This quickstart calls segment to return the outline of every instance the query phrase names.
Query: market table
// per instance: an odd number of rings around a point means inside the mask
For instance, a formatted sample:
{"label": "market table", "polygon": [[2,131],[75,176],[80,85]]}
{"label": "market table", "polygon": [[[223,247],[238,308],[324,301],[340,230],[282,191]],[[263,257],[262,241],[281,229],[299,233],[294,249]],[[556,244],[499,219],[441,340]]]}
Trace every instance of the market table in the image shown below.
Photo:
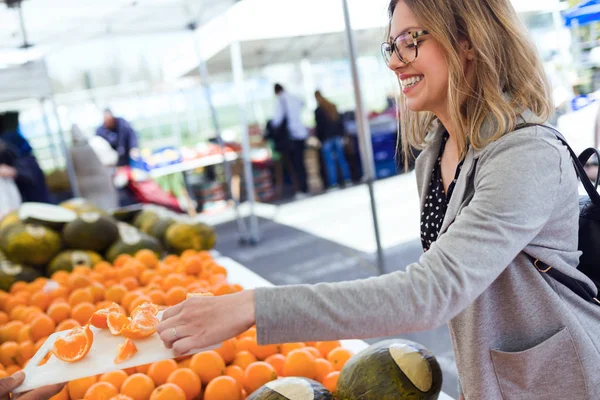
{"label": "market table", "polygon": [[[250,270],[231,258],[225,257],[216,257],[215,262],[222,266],[228,271],[227,278],[230,283],[242,285],[245,289],[253,289],[259,287],[275,286],[273,284]],[[356,353],[368,347],[367,343],[361,340],[342,340],[342,345]],[[445,393],[441,392],[438,400],[455,400]]]}

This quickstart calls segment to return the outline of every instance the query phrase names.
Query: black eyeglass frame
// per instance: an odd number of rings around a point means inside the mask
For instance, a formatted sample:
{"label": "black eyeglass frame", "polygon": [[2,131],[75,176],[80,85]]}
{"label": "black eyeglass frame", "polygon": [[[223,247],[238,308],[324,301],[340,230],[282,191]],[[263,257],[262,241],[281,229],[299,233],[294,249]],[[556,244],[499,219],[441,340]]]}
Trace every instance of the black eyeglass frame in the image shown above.
{"label": "black eyeglass frame", "polygon": [[[419,30],[412,32],[413,31],[404,32],[395,37],[393,41],[389,42],[381,42],[381,51],[385,62],[389,65],[392,58],[394,52],[401,62],[407,65],[411,63],[418,58],[418,53],[419,43],[417,40],[419,37],[430,34],[428,30]],[[412,37],[415,48],[415,58],[411,61],[406,61],[402,56],[396,45],[396,42],[398,38],[405,35]],[[385,55],[390,53],[383,49],[385,44],[391,46],[392,50],[389,60]]]}

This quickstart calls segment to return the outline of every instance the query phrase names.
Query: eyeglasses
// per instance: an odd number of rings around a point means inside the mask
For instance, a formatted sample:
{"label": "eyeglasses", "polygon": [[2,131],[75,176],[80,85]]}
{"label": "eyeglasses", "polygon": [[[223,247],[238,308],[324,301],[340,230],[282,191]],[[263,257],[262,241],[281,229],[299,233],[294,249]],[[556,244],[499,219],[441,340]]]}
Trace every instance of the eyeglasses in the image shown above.
{"label": "eyeglasses", "polygon": [[418,54],[419,37],[429,34],[428,30],[420,30],[413,32],[406,32],[399,35],[391,42],[383,42],[381,45],[381,49],[384,60],[389,65],[394,52],[403,64],[410,64],[417,58]]}

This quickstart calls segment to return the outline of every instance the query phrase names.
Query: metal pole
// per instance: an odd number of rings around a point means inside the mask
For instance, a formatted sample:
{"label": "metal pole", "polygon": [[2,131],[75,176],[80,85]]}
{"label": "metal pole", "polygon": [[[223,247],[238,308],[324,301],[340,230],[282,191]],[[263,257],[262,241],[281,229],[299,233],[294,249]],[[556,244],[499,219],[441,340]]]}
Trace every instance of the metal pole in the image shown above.
{"label": "metal pole", "polygon": [[242,149],[243,165],[247,198],[250,206],[250,238],[251,244],[255,244],[259,241],[258,222],[254,209],[255,201],[255,197],[253,175],[250,154],[250,148],[248,128],[245,108],[246,100],[243,73],[243,64],[240,43],[237,41],[233,41],[230,47],[232,67],[240,117],[242,145]]}
{"label": "metal pole", "polygon": [[385,267],[381,243],[373,185],[375,177],[375,172],[370,129],[367,118],[365,111],[364,113],[358,70],[356,63],[357,53],[353,33],[351,26],[349,11],[347,0],[342,0],[344,15],[349,58],[352,73],[356,104],[356,112],[357,132],[359,140],[359,147],[363,148],[362,154],[365,158],[363,162],[364,171],[369,192],[375,235],[377,247],[377,263],[379,274],[385,273]]}
{"label": "metal pole", "polygon": [[42,119],[45,127],[47,136],[49,141],[49,146],[54,164],[54,168],[59,169],[59,164],[58,155],[56,150],[56,146],[52,132],[44,105],[44,101],[42,97],[39,101],[42,115]]}
{"label": "metal pole", "polygon": [[63,130],[58,110],[56,103],[53,97],[51,97],[50,100],[57,123],[59,131],[59,139],[61,147],[65,157],[67,172],[73,196],[76,198],[80,197],[80,194],[72,161],[71,157],[64,138],[64,130]]}
{"label": "metal pole", "polygon": [[201,51],[199,44],[194,34],[194,30],[192,30],[192,37],[195,49],[198,59],[198,68],[201,78],[201,84],[204,90],[206,101],[209,107],[211,113],[211,117],[217,140],[220,146],[223,159],[222,165],[225,173],[228,196],[234,203],[234,210],[238,227],[238,231],[240,235],[240,242],[244,243],[249,241],[246,224],[239,211],[239,201],[232,196],[231,179],[232,175],[230,162],[226,158],[224,142],[221,135],[221,131],[216,111],[212,99],[212,93],[209,81],[208,73]]}

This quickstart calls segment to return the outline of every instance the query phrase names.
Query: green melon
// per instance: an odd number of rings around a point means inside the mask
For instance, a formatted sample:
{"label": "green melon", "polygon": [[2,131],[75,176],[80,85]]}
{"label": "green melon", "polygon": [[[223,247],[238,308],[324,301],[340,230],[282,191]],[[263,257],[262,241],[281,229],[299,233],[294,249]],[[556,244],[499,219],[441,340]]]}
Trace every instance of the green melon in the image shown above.
{"label": "green melon", "polygon": [[247,400],[334,400],[333,395],[324,387],[319,383],[310,379],[294,377],[288,377],[269,382],[264,385],[247,397]]}
{"label": "green melon", "polygon": [[0,247],[8,259],[14,263],[38,266],[42,266],[48,263],[52,258],[58,254],[61,249],[62,245],[61,239],[59,234],[44,226],[18,223],[7,229],[0,239]]}
{"label": "green melon", "polygon": [[68,200],[61,203],[58,205],[75,212],[78,214],[89,212],[95,212],[99,213],[103,215],[108,215],[105,211],[85,199],[81,198],[75,198]]}
{"label": "green melon", "polygon": [[36,224],[46,226],[57,231],[61,231],[66,224],[73,221],[77,218],[77,214],[73,211],[59,206],[49,204],[32,202],[28,202],[22,204],[18,211],[18,218],[25,223]]}
{"label": "green melon", "polygon": [[18,211],[19,210],[15,210],[5,215],[3,219],[0,222],[0,236],[2,235],[2,231],[12,226],[21,222],[19,218]]}
{"label": "green melon", "polygon": [[87,266],[92,267],[104,259],[99,254],[92,251],[78,250],[68,250],[60,253],[51,261],[46,270],[47,276],[51,276],[55,272],[61,270],[71,272],[75,266]]}
{"label": "green melon", "polygon": [[118,239],[119,233],[116,221],[111,217],[105,216],[95,212],[87,212],[79,214],[79,217],[65,226],[63,232],[63,237],[67,246],[73,249],[79,249],[103,252]]}
{"label": "green melon", "polygon": [[156,238],[162,242],[164,242],[167,230],[171,225],[175,224],[175,220],[168,218],[160,218],[153,223],[146,227],[147,231],[141,230],[144,232]]}
{"label": "green melon", "polygon": [[119,255],[124,254],[135,255],[139,250],[148,249],[154,252],[160,257],[162,254],[162,247],[159,241],[155,238],[141,232],[131,226],[121,223],[119,225],[119,234],[120,238],[109,248],[106,254],[106,259],[112,263]]}
{"label": "green melon", "polygon": [[152,210],[148,209],[144,209],[140,212],[139,212],[133,220],[133,224],[136,228],[141,229],[144,224],[145,224],[147,220],[155,220],[159,218],[159,217],[158,213]]}
{"label": "green melon", "polygon": [[165,241],[169,250],[180,255],[184,251],[190,249],[198,251],[209,250],[214,247],[216,239],[216,235],[213,229],[207,225],[202,223],[191,224],[179,223],[173,223],[167,230],[165,236]]}
{"label": "green melon", "polygon": [[336,396],[337,400],[375,400],[394,399],[433,400],[437,399],[441,391],[442,383],[442,374],[441,369],[435,357],[430,351],[420,344],[405,340],[398,339],[379,342],[371,346],[352,357],[344,366],[340,374],[337,386]]}
{"label": "green melon", "polygon": [[134,204],[132,205],[118,208],[112,211],[111,214],[116,220],[123,222],[132,223],[136,217],[143,209],[143,204]]}
{"label": "green melon", "polygon": [[12,285],[17,281],[31,282],[41,276],[41,275],[36,269],[11,262],[2,254],[0,254],[0,290],[9,291]]}

